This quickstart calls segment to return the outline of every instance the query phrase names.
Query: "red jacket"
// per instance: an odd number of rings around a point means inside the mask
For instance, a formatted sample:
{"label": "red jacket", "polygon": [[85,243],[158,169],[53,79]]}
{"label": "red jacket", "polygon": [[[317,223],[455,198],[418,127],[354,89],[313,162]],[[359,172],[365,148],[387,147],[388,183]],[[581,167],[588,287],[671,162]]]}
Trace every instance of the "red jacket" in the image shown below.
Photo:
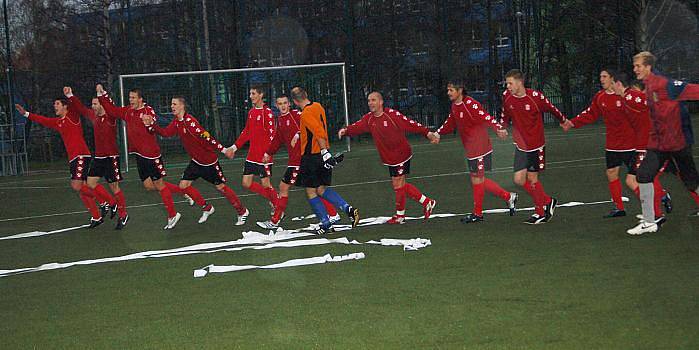
{"label": "red jacket", "polygon": [[246,161],[254,163],[267,165],[272,163],[272,159],[268,164],[262,161],[264,154],[268,149],[270,144],[274,137],[275,129],[272,110],[266,105],[260,108],[254,107],[249,111],[245,127],[234,144],[239,149],[250,140],[250,148],[247,155]]}
{"label": "red jacket", "polygon": [[522,151],[531,151],[543,148],[545,144],[545,139],[543,127],[543,112],[549,112],[562,123],[566,121],[566,118],[541,92],[527,88],[524,96],[514,96],[507,90],[503,93],[502,120],[503,125],[508,126],[511,121],[513,128],[513,139],[516,147]]}
{"label": "red jacket", "polygon": [[116,134],[117,136],[116,118],[105,113],[103,116],[97,116],[93,110],[84,106],[80,100],[75,96],[73,95],[69,97],[69,106],[88,119],[92,123],[94,132],[95,152],[95,158],[103,158],[115,156],[119,156],[119,151],[117,147]]}
{"label": "red jacket", "polygon": [[579,128],[586,125],[593,123],[602,116],[606,127],[606,151],[633,151],[636,147],[636,139],[633,126],[623,106],[622,97],[616,94],[601,90],[593,97],[591,105],[583,112],[571,120],[575,128]]}
{"label": "red jacket", "polygon": [[165,129],[154,123],[150,126],[150,130],[164,137],[170,137],[178,135],[185,149],[195,163],[204,166],[214,165],[218,160],[218,156],[217,152],[222,152],[225,148],[205,130],[199,123],[197,119],[189,114],[185,114],[181,121],[175,116],[172,121]]}
{"label": "red jacket", "polygon": [[51,129],[55,130],[60,134],[67,152],[69,163],[79,156],[86,156],[90,158],[91,154],[84,140],[82,127],[79,114],[71,109],[70,108],[66,116],[58,118],[50,118],[29,112],[29,119]]}
{"label": "red jacket", "polygon": [[377,117],[371,112],[366,114],[358,121],[352,124],[347,127],[347,135],[352,136],[364,133],[371,133],[374,142],[383,163],[388,166],[395,166],[404,163],[412,157],[412,151],[405,134],[406,132],[419,134],[426,136],[429,132],[428,128],[413,120],[409,119],[396,110],[384,108],[383,113]]}
{"label": "red jacket", "polygon": [[502,125],[483,108],[481,104],[470,96],[464,96],[463,101],[459,103],[452,103],[450,114],[442,126],[437,131],[440,135],[452,133],[456,128],[460,137],[468,159],[477,159],[492,152],[492,145],[487,131],[487,127],[491,127],[495,130],[503,129]]}
{"label": "red jacket", "polygon": [[683,118],[681,101],[692,100],[699,100],[699,84],[689,84],[652,73],[644,80],[651,116],[651,130],[648,148],[661,151],[677,151],[682,149],[689,143],[693,143],[691,128],[683,129]]}
{"label": "red jacket", "polygon": [[299,133],[300,127],[300,119],[301,113],[297,110],[291,110],[289,113],[279,116],[277,120],[277,129],[266,153],[272,155],[278,151],[282,144],[284,144],[287,150],[289,158],[287,164],[290,167],[296,167],[300,166],[301,152],[300,143],[301,145],[300,139],[296,142],[295,146],[291,146],[292,139]]}
{"label": "red jacket", "polygon": [[638,151],[646,151],[650,135],[651,124],[650,113],[644,92],[632,89],[627,89],[622,99],[624,111],[632,125],[635,136],[635,149]]}
{"label": "red jacket", "polygon": [[128,149],[129,153],[136,154],[145,158],[153,159],[161,157],[160,148],[155,134],[151,132],[144,124],[140,116],[142,114],[150,115],[157,118],[152,108],[146,105],[139,109],[134,109],[130,107],[119,107],[115,106],[107,94],[98,97],[107,114],[123,120],[127,123]]}

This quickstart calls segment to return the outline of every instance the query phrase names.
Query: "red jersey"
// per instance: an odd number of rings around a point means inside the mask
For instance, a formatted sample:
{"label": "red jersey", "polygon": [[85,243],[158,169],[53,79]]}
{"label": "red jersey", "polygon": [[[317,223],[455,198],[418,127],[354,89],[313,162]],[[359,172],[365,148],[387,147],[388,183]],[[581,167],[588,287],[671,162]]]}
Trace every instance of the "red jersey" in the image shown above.
{"label": "red jersey", "polygon": [[571,120],[576,129],[594,122],[602,116],[606,127],[606,150],[619,152],[626,151],[632,151],[636,149],[636,140],[634,128],[623,106],[622,97],[613,92],[608,92],[602,89],[593,97],[591,105],[587,109]]}
{"label": "red jersey", "polygon": [[491,127],[495,130],[503,129],[502,125],[483,108],[481,104],[470,96],[464,96],[462,101],[458,103],[452,103],[450,114],[442,126],[436,131],[441,135],[452,133],[456,128],[461,139],[468,159],[477,159],[492,152],[492,145],[487,131],[487,127]]}
{"label": "red jersey", "polygon": [[378,116],[371,112],[366,114],[358,121],[352,124],[347,127],[347,135],[352,136],[370,132],[383,164],[389,166],[395,166],[403,163],[412,158],[412,151],[405,134],[406,132],[419,134],[426,136],[429,132],[428,128],[413,120],[409,119],[396,110],[384,108],[383,113]]}
{"label": "red jersey", "polygon": [[684,82],[671,79],[651,72],[644,80],[648,105],[650,109],[652,124],[648,148],[661,151],[677,151],[682,149],[688,144],[694,143],[688,115],[683,116],[681,101],[694,100],[699,100],[699,84],[688,84]]}
{"label": "red jersey", "polygon": [[545,144],[545,139],[543,127],[543,112],[549,112],[562,123],[566,121],[566,118],[541,92],[527,88],[524,96],[515,96],[507,90],[503,93],[502,119],[505,126],[509,125],[511,121],[513,128],[513,139],[516,147],[522,151],[528,151],[537,150],[543,148]]}
{"label": "red jersey", "polygon": [[84,140],[82,127],[79,114],[70,108],[65,116],[57,118],[50,118],[39,115],[33,113],[29,113],[29,119],[51,129],[55,130],[60,134],[67,152],[69,162],[80,156],[90,157],[91,154]]}
{"label": "red jersey", "polygon": [[270,144],[274,137],[275,129],[272,110],[266,105],[262,107],[253,107],[249,112],[245,127],[236,141],[234,145],[239,149],[250,140],[250,148],[248,152],[246,160],[253,163],[267,165],[272,164],[272,159],[268,164],[262,161],[264,154],[268,149]]}
{"label": "red jersey", "polygon": [[115,106],[107,94],[98,97],[101,104],[109,115],[124,120],[127,124],[128,148],[129,153],[136,154],[144,158],[155,159],[161,156],[160,148],[155,134],[151,132],[144,124],[140,116],[141,114],[150,115],[155,119],[156,115],[151,107],[147,105],[139,109],[134,109],[130,107],[119,107]]}
{"label": "red jersey", "polygon": [[116,118],[105,114],[101,116],[97,116],[93,110],[84,106],[80,100],[72,94],[69,98],[69,106],[88,119],[92,123],[94,132],[95,152],[95,158],[105,158],[119,155],[119,151],[117,147],[116,134],[117,136]]}
{"label": "red jersey", "polygon": [[282,144],[284,144],[289,155],[287,165],[291,167],[296,167],[300,166],[301,152],[300,139],[296,142],[295,146],[291,147],[291,142],[294,137],[299,134],[299,129],[301,112],[297,110],[291,110],[291,111],[278,117],[277,122],[277,129],[266,153],[272,155],[278,151]]}
{"label": "red jersey", "polygon": [[644,92],[632,89],[627,89],[624,93],[622,100],[624,111],[629,119],[634,131],[635,149],[638,151],[645,151],[647,147],[651,131],[651,126],[650,111],[647,104],[646,96]]}
{"label": "red jersey", "polygon": [[186,114],[181,121],[176,116],[173,120],[166,128],[162,128],[155,123],[151,125],[149,129],[158,134],[165,137],[170,137],[178,135],[185,149],[195,163],[204,166],[214,165],[218,160],[217,152],[222,152],[225,148],[215,139],[199,124],[197,119],[189,114]]}

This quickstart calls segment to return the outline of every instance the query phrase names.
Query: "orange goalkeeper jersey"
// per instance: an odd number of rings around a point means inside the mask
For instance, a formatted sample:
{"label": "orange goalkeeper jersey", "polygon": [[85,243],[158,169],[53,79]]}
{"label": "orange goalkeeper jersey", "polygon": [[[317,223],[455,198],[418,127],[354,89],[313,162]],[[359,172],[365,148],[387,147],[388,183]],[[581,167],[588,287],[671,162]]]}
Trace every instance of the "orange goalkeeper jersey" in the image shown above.
{"label": "orange goalkeeper jersey", "polygon": [[320,147],[318,143],[318,139],[322,139],[326,142],[328,149],[330,145],[327,130],[327,120],[324,108],[318,102],[312,102],[304,107],[300,119],[300,128],[301,154],[313,154],[320,153]]}

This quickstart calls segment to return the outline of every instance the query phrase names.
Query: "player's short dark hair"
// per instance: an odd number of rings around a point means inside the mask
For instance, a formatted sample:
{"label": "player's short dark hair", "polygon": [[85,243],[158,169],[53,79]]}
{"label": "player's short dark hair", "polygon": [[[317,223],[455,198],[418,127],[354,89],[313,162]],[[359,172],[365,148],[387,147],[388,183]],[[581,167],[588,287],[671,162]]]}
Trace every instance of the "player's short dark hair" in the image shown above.
{"label": "player's short dark hair", "polygon": [[448,81],[447,86],[448,87],[452,87],[455,89],[460,89],[464,90],[465,88],[465,84],[463,79],[456,78],[458,79],[452,79]]}
{"label": "player's short dark hair", "polygon": [[69,105],[69,102],[67,98],[63,97],[58,97],[54,100],[60,102],[62,105],[67,106]]}
{"label": "player's short dark hair", "polygon": [[265,93],[264,89],[262,85],[252,85],[250,88],[250,90],[254,90],[258,93],[262,95],[266,94]]}
{"label": "player's short dark hair", "polygon": [[274,99],[287,98],[285,99],[289,100],[289,96],[285,94],[281,94],[275,97],[277,98]]}
{"label": "player's short dark hair", "polygon": [[523,72],[521,70],[517,69],[512,69],[506,73],[505,78],[513,78],[518,80],[523,81],[525,80],[525,76]]}
{"label": "player's short dark hair", "polygon": [[308,95],[305,89],[301,88],[303,87],[295,86],[291,91],[291,95],[292,99],[296,101],[300,101],[308,98]]}
{"label": "player's short dark hair", "polygon": [[172,97],[172,99],[176,99],[180,101],[185,107],[186,110],[187,106],[187,103],[186,98],[182,95],[176,95]]}
{"label": "player's short dark hair", "polygon": [[629,87],[631,84],[632,80],[628,74],[624,72],[618,72],[613,76],[613,80],[616,82],[620,82],[624,87]]}
{"label": "player's short dark hair", "polygon": [[136,93],[139,98],[143,98],[143,94],[141,89],[137,88],[134,88],[129,90],[129,93],[134,92],[132,93]]}
{"label": "player's short dark hair", "polygon": [[607,72],[609,76],[613,79],[616,77],[618,71],[616,69],[609,67],[604,67],[599,71],[602,72]]}
{"label": "player's short dark hair", "polygon": [[383,95],[380,91],[376,90],[372,90],[367,96],[367,99],[369,95],[374,94],[374,93],[379,95],[379,96],[383,101],[384,97]]}

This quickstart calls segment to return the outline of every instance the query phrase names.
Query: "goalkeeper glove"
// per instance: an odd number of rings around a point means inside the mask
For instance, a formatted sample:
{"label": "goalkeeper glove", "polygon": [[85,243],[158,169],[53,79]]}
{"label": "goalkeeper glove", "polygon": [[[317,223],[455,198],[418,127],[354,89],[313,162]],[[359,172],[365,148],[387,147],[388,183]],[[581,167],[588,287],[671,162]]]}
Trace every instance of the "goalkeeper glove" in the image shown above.
{"label": "goalkeeper glove", "polygon": [[324,164],[323,164],[326,169],[332,169],[337,163],[337,161],[327,149],[322,149],[321,152],[322,159]]}

